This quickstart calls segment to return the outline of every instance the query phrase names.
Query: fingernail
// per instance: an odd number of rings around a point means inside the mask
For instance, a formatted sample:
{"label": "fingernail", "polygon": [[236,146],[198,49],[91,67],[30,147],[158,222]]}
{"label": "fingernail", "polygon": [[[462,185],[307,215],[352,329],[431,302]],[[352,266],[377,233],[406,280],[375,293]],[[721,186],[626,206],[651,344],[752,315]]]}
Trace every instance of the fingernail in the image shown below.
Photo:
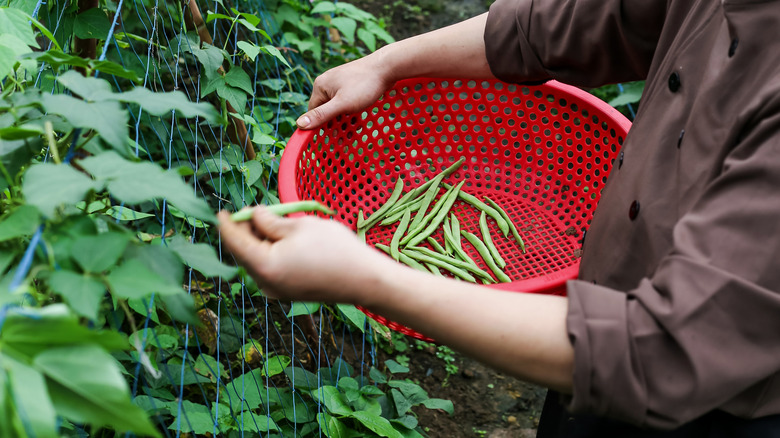
{"label": "fingernail", "polygon": [[300,128],[305,128],[309,126],[311,122],[310,118],[308,116],[304,115],[295,121]]}

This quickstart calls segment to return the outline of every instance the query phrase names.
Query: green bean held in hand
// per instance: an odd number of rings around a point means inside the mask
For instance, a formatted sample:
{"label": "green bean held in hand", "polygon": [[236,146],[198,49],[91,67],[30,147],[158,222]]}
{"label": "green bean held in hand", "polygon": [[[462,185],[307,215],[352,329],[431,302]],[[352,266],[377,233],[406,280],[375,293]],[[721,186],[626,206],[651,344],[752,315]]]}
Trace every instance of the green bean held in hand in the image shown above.
{"label": "green bean held in hand", "polygon": [[[301,201],[279,204],[265,206],[263,207],[280,216],[301,212],[320,212],[329,215],[334,215],[335,211],[316,201],[308,200],[305,201]],[[231,214],[230,219],[235,222],[247,221],[252,217],[255,207],[250,207]]]}

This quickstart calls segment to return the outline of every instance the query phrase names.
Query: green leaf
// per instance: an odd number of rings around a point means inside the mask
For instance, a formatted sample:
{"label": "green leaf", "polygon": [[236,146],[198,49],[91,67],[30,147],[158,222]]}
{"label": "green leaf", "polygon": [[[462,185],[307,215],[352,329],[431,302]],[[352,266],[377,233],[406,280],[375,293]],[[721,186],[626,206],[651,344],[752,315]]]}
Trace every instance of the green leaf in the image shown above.
{"label": "green leaf", "polygon": [[365,333],[366,316],[363,312],[358,309],[353,305],[343,304],[337,304],[336,306],[346,319],[348,321],[355,327]]}
{"label": "green leaf", "polygon": [[286,84],[284,80],[280,79],[266,79],[259,82],[262,85],[269,88],[274,91],[279,91],[283,89]]}
{"label": "green leaf", "polygon": [[244,179],[245,184],[251,185],[258,181],[262,175],[263,171],[263,166],[261,162],[254,160],[246,161],[240,169],[240,171]]}
{"label": "green leaf", "polygon": [[117,149],[122,150],[129,140],[127,127],[129,122],[129,117],[127,111],[123,110],[119,103],[115,101],[104,101],[88,102],[65,95],[52,95],[44,94],[41,101],[47,112],[59,115],[74,127],[97,131],[105,142]]}
{"label": "green leaf", "polygon": [[161,245],[146,245],[134,244],[129,246],[124,257],[126,259],[135,259],[141,261],[147,268],[163,278],[168,282],[172,284],[180,284],[184,276],[184,268],[182,263],[178,257],[173,251],[166,247]]}
{"label": "green leaf", "polygon": [[366,29],[372,33],[378,38],[382,40],[388,44],[393,43],[395,40],[388,32],[381,27],[374,21],[368,21],[364,23]]}
{"label": "green leaf", "polygon": [[83,39],[90,39],[92,38],[102,40],[106,39],[110,30],[111,24],[105,12],[98,8],[94,8],[80,12],[75,18],[73,30],[76,37]]}
{"label": "green leaf", "polygon": [[[281,430],[274,420],[263,413],[259,414],[253,413],[249,411],[244,411],[237,415],[238,422],[241,426],[240,430],[258,432],[280,431]],[[271,436],[280,436],[278,435],[268,435]]]}
{"label": "green leaf", "polygon": [[111,355],[95,345],[74,345],[55,348],[40,353],[33,362],[34,367],[47,376],[48,388],[54,405],[58,413],[71,421],[91,424],[97,427],[109,426],[119,431],[127,431],[159,437],[160,435],[140,408],[132,404],[126,382],[116,362]]}
{"label": "green leaf", "polygon": [[63,304],[53,304],[40,309],[13,309],[9,311],[4,324],[2,334],[3,345],[12,348],[15,352],[25,355],[31,358],[40,352],[50,348],[65,345],[87,344],[98,345],[107,350],[121,350],[128,347],[126,340],[117,332],[91,330],[81,325],[77,317],[71,313],[68,307]]}
{"label": "green leaf", "polygon": [[77,313],[93,321],[97,320],[100,303],[106,292],[106,288],[104,284],[93,277],[63,269],[52,273],[49,280],[49,284],[53,291],[60,295],[69,303],[71,308]]}
{"label": "green leaf", "polygon": [[635,103],[640,101],[644,88],[644,81],[638,81],[623,85],[623,92],[616,97],[609,101],[609,105],[616,107]]}
{"label": "green leaf", "polygon": [[272,45],[265,45],[261,48],[264,52],[274,57],[280,61],[289,68],[291,67],[287,60],[284,56],[279,49]]}
{"label": "green leaf", "polygon": [[334,3],[329,1],[320,1],[314,6],[310,12],[310,14],[328,14],[332,13],[336,11],[336,7]]}
{"label": "green leaf", "polygon": [[204,405],[193,403],[185,399],[182,403],[181,411],[179,411],[177,405],[171,405],[170,412],[175,417],[172,423],[168,428],[170,430],[179,430],[184,433],[200,435],[214,432],[214,419],[208,407]]}
{"label": "green leaf", "polygon": [[385,365],[387,366],[389,372],[394,374],[397,373],[407,373],[410,371],[408,367],[401,365],[397,362],[394,360],[390,359],[385,361]]}
{"label": "green leaf", "polygon": [[415,429],[418,425],[418,419],[411,415],[407,415],[391,421],[394,423],[400,424],[409,429]]}
{"label": "green leaf", "polygon": [[222,65],[224,58],[222,51],[218,48],[206,43],[200,44],[198,35],[195,33],[189,33],[185,35],[181,34],[171,43],[180,45],[182,51],[186,53],[192,53],[201,64],[207,77],[212,77]]}
{"label": "green leaf", "polygon": [[236,46],[243,51],[253,62],[261,50],[258,46],[252,43],[244,41],[239,41]]}
{"label": "green leaf", "polygon": [[103,73],[127,79],[137,83],[141,80],[138,76],[135,71],[126,69],[121,65],[109,60],[90,60],[89,64],[92,69],[99,71]]}
{"label": "green leaf", "polygon": [[220,261],[213,247],[204,243],[191,244],[180,235],[176,235],[168,242],[168,247],[176,253],[185,264],[200,272],[207,277],[221,277],[227,281],[236,275],[238,268],[229,266]]}
{"label": "green leaf", "polygon": [[266,400],[267,394],[275,394],[275,389],[268,391],[264,384],[265,378],[261,376],[261,369],[255,369],[251,371],[235,378],[231,381],[225,384],[223,399],[227,398],[232,406],[239,406],[238,409],[244,407],[251,410],[257,409]]}
{"label": "green leaf", "polygon": [[38,48],[39,47],[35,39],[35,37],[28,19],[27,14],[17,9],[0,7],[0,28],[5,33],[11,34],[20,39],[27,45]]}
{"label": "green leaf", "polygon": [[0,253],[0,278],[4,274],[7,268],[9,267],[16,257],[15,253],[9,251],[7,252]]}
{"label": "green leaf", "polygon": [[414,404],[414,403],[406,397],[397,389],[393,388],[390,393],[392,398],[398,415],[405,415]]}
{"label": "green leaf", "polygon": [[101,273],[116,264],[130,240],[130,236],[124,233],[114,232],[110,232],[92,236],[81,236],[74,241],[72,247],[71,256],[79,265],[85,271],[91,273]]}
{"label": "green leaf", "polygon": [[353,411],[351,407],[348,404],[342,393],[334,386],[325,385],[313,391],[312,390],[312,395],[315,399],[324,404],[331,414],[343,416],[350,415]]}
{"label": "green leaf", "polygon": [[175,171],[165,171],[157,165],[149,162],[131,162],[126,160],[113,151],[108,151],[97,156],[89,157],[79,162],[81,166],[95,177],[98,181],[107,182],[107,187],[113,196],[121,201],[131,204],[135,204],[159,198],[165,198],[187,214],[203,220],[214,221],[215,217],[208,205],[203,200],[196,197],[192,188],[183,182]]}
{"label": "green leaf", "polygon": [[434,398],[430,398],[421,402],[422,405],[429,409],[440,409],[446,412],[451,415],[454,413],[454,406],[452,401],[443,399]]}
{"label": "green leaf", "polygon": [[3,79],[14,73],[14,67],[17,63],[16,56],[15,52],[11,49],[7,47],[0,45],[0,79]]}
{"label": "green leaf", "polygon": [[304,315],[308,315],[312,314],[316,312],[320,309],[321,305],[320,303],[310,302],[301,302],[297,301],[292,303],[291,309],[286,316],[289,318],[296,316]]}
{"label": "green leaf", "polygon": [[348,438],[352,436],[349,432],[351,432],[343,423],[336,418],[326,413],[317,413],[317,421],[321,429],[327,437],[334,438]]}
{"label": "green leaf", "polygon": [[165,311],[171,318],[180,323],[198,325],[200,322],[195,313],[195,304],[193,296],[188,294],[163,295],[160,298],[164,306]]}
{"label": "green leaf", "polygon": [[117,220],[122,221],[131,221],[154,217],[154,215],[149,213],[140,212],[136,211],[124,206],[113,206],[106,210],[105,214]]}
{"label": "green leaf", "polygon": [[182,294],[183,291],[180,285],[172,284],[145,266],[137,259],[127,260],[120,266],[112,271],[106,278],[110,286],[112,293],[118,298],[138,299],[143,298],[153,293],[158,293],[164,295]]}
{"label": "green leaf", "polygon": [[380,396],[385,395],[383,391],[377,387],[373,385],[364,385],[361,389],[360,387],[360,392],[365,395],[373,395]]}
{"label": "green leaf", "polygon": [[223,378],[227,378],[228,376],[224,366],[213,357],[206,354],[200,354],[194,363],[193,368],[195,372],[210,379],[213,383],[217,383],[217,377]]}
{"label": "green leaf", "polygon": [[218,84],[216,89],[218,96],[228,101],[235,111],[242,115],[244,114],[247,98],[246,92],[238,88],[233,87],[224,82]]}
{"label": "green leaf", "polygon": [[382,437],[399,438],[403,438],[400,432],[397,431],[388,420],[378,415],[372,414],[362,411],[351,412],[350,417],[351,417],[357,420],[367,428]]}
{"label": "green leaf", "polygon": [[381,384],[387,383],[387,379],[384,374],[377,369],[373,367],[372,366],[369,373],[369,377],[374,381]]}
{"label": "green leaf", "polygon": [[231,86],[240,89],[244,91],[248,94],[254,94],[252,87],[252,82],[248,74],[242,69],[240,67],[234,66],[225,74],[224,78],[226,83]]}
{"label": "green leaf", "polygon": [[116,100],[130,103],[134,103],[142,107],[144,111],[157,116],[161,116],[174,111],[178,112],[182,116],[188,118],[201,117],[212,123],[218,123],[221,119],[219,112],[210,104],[202,102],[191,102],[184,93],[180,91],[164,92],[154,92],[148,89],[141,87],[137,87],[125,93],[115,94]]}
{"label": "green leaf", "polygon": [[99,188],[100,184],[92,180],[82,173],[67,165],[58,165],[46,163],[31,166],[25,174],[22,191],[28,204],[35,206],[44,216],[52,217],[57,206],[64,204],[74,204],[82,200],[90,190]]}
{"label": "green leaf", "polygon": [[283,355],[274,355],[267,358],[262,368],[261,375],[265,377],[265,376],[270,377],[280,374],[292,363],[292,359],[290,357]]}
{"label": "green leaf", "polygon": [[371,32],[363,28],[357,29],[357,35],[360,40],[365,44],[368,49],[372,52],[376,50],[376,39],[375,35]]}
{"label": "green leaf", "polygon": [[15,404],[21,418],[36,438],[54,438],[58,437],[56,420],[57,414],[49,396],[43,374],[31,367],[8,356],[0,356],[0,366],[9,370],[10,386]]}
{"label": "green leaf", "polygon": [[345,17],[336,17],[331,20],[331,25],[337,28],[344,38],[348,41],[354,41],[357,24],[355,20],[351,18]]}
{"label": "green leaf", "polygon": [[318,386],[318,379],[315,374],[302,368],[296,367],[289,367],[284,370],[285,375],[289,378],[292,383],[294,388],[299,389],[316,389]]}
{"label": "green leaf", "polygon": [[28,236],[34,233],[39,226],[40,214],[35,207],[28,205],[24,205],[19,207],[7,216],[0,220],[0,242],[19,237]]}

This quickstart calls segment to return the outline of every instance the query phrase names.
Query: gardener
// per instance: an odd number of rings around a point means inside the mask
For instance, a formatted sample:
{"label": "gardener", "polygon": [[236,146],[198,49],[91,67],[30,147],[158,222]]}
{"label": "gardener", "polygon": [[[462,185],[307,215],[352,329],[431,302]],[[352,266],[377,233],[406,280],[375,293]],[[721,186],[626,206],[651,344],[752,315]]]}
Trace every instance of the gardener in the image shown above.
{"label": "gardener", "polygon": [[326,72],[315,83],[309,111],[297,121],[302,128],[314,128],[342,112],[357,111],[374,102],[381,93],[399,79],[416,76],[500,79],[523,83],[553,79],[583,87],[647,78],[639,114],[616,162],[584,245],[579,280],[568,282],[568,298],[496,291],[428,275],[402,266],[360,243],[349,230],[329,220],[278,218],[261,209],[255,213],[252,226],[231,224],[222,214],[222,238],[270,297],[310,301],[332,301],[358,303],[516,376],[551,388],[539,430],[542,437],[755,437],[780,436],[780,72],[780,1],[762,0],[498,0],[489,13],[431,33],[392,44],[367,57]]}

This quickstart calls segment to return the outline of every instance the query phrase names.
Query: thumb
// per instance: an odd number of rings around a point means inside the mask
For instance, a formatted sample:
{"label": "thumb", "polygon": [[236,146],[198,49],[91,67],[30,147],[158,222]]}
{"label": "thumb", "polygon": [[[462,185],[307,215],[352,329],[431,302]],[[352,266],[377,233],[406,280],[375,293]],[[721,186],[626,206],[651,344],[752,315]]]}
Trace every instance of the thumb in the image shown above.
{"label": "thumb", "polygon": [[252,218],[252,222],[256,232],[260,234],[269,240],[274,241],[280,240],[286,236],[294,229],[295,219],[286,218],[278,215],[263,207],[257,207],[253,213]]}
{"label": "thumb", "polygon": [[347,109],[342,101],[338,98],[334,98],[318,106],[311,109],[299,117],[296,122],[297,126],[302,129],[311,129],[316,128],[326,123],[340,114],[347,112]]}

